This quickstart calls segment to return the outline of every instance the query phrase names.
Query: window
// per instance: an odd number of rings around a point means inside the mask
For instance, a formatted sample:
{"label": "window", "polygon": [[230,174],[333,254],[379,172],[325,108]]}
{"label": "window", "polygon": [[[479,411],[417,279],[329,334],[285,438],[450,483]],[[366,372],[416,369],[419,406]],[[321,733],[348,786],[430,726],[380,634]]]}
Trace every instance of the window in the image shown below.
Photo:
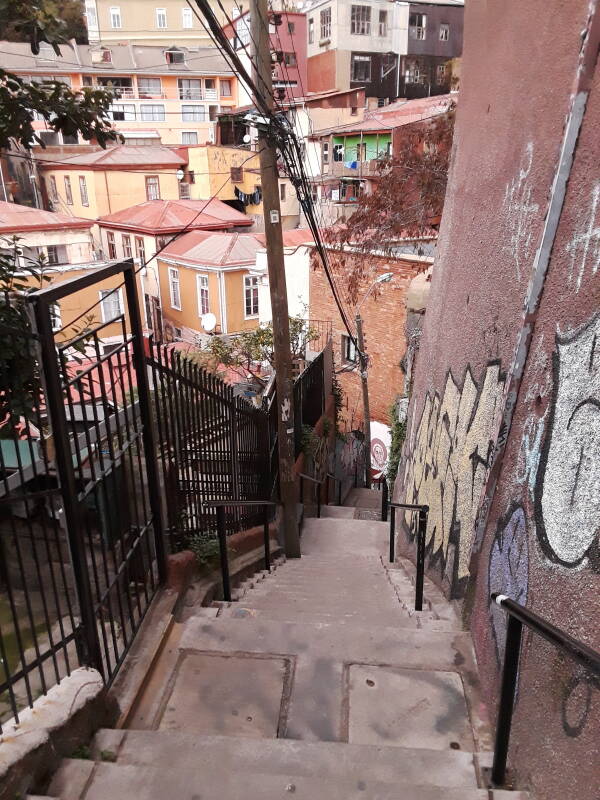
{"label": "window", "polygon": [[85,14],[87,25],[88,30],[91,29],[98,29],[98,24],[97,15],[95,7],[86,5]]}
{"label": "window", "polygon": [[122,234],[121,238],[124,258],[127,259],[132,258],[133,253],[132,250],[131,239],[130,235]]}
{"label": "window", "polygon": [[79,185],[81,204],[86,207],[89,206],[89,200],[88,196],[86,180],[85,176],[79,176]]}
{"label": "window", "polygon": [[135,251],[136,256],[140,261],[141,263],[145,263],[146,259],[145,254],[145,246],[143,237],[136,236],[134,237]]}
{"label": "window", "polygon": [[244,283],[245,313],[246,318],[253,317],[258,315],[258,276],[244,276]]}
{"label": "window", "polygon": [[311,199],[312,203],[317,203],[318,201],[318,185],[316,184],[311,184]]}
{"label": "window", "polygon": [[244,173],[243,167],[231,167],[230,169],[231,181],[234,183],[239,183],[243,181],[243,177]]}
{"label": "window", "polygon": [[329,163],[329,142],[323,142],[322,145],[322,163],[325,165]]}
{"label": "window", "polygon": [[218,120],[219,108],[219,106],[215,105],[209,105],[208,109],[209,111],[209,120],[215,122]]}
{"label": "window", "polygon": [[295,24],[294,22],[290,22],[288,21],[287,25],[289,34],[293,35],[295,31]]}
{"label": "window", "polygon": [[450,28],[449,24],[440,24],[439,37],[440,41],[449,41],[449,36]]}
{"label": "window", "polygon": [[156,27],[160,29],[167,29],[167,14],[165,8],[156,8]]}
{"label": "window", "polygon": [[221,97],[232,97],[232,89],[231,80],[227,79],[223,80],[223,78],[220,82],[220,91]]}
{"label": "window", "polygon": [[110,109],[110,117],[115,121],[133,121],[136,119],[135,108],[135,104],[126,104],[112,103]]}
{"label": "window", "polygon": [[198,306],[198,311],[199,317],[209,313],[209,292],[208,275],[197,275],[197,282]]}
{"label": "window", "polygon": [[355,5],[351,5],[351,34],[356,35],[370,35],[371,31],[371,9],[369,6]]}
{"label": "window", "polygon": [[286,66],[297,66],[297,62],[296,53],[291,53],[288,52],[284,53],[284,62]]}
{"label": "window", "polygon": [[182,28],[189,29],[193,28],[193,20],[192,9],[188,7],[189,8],[182,8]]}
{"label": "window", "polygon": [[179,98],[183,100],[201,100],[202,96],[201,81],[198,79],[180,79],[178,81]]}
{"label": "window", "polygon": [[109,12],[111,28],[117,29],[122,27],[121,18],[121,14],[120,7],[110,7]]}
{"label": "window", "polygon": [[422,40],[426,40],[426,29],[427,15],[419,13],[411,13],[409,16],[409,36],[414,39]]}
{"label": "window", "polygon": [[351,115],[354,116],[358,115],[358,107],[354,106],[355,107],[351,107]]}
{"label": "window", "polygon": [[164,105],[160,105],[140,105],[140,117],[142,121],[165,121],[165,109]]}
{"label": "window", "polygon": [[407,63],[407,67],[406,71],[405,76],[406,83],[412,83],[417,84],[422,82],[424,76],[421,72],[420,64],[416,61],[412,61]]}
{"label": "window", "polygon": [[351,59],[351,80],[357,82],[369,82],[371,79],[371,57],[362,55],[352,54]]}
{"label": "window", "polygon": [[198,144],[198,133],[195,131],[182,131],[182,144],[187,145],[194,145]]}
{"label": "window", "polygon": [[342,334],[341,339],[341,343],[342,359],[346,362],[353,363],[357,363],[357,351],[353,340],[349,336]]}
{"label": "window", "polygon": [[66,202],[69,206],[73,204],[73,199],[72,192],[71,181],[69,176],[64,176],[64,183]]}
{"label": "window", "polygon": [[344,153],[344,144],[334,144],[333,149],[333,158],[334,162],[339,162],[343,161]]}
{"label": "window", "polygon": [[176,49],[166,50],[165,53],[166,60],[168,64],[181,64],[185,63],[185,56],[184,52]]}
{"label": "window", "polygon": [[117,257],[116,243],[115,239],[115,235],[113,231],[108,231],[107,235],[108,255],[109,259],[116,259]]}
{"label": "window", "polygon": [[181,301],[180,290],[179,273],[178,269],[173,267],[168,267],[169,287],[171,307],[177,310],[181,310]]}
{"label": "window", "polygon": [[286,186],[283,182],[281,185],[280,183],[280,200],[285,202],[286,198]]}
{"label": "window", "polygon": [[146,176],[145,180],[146,188],[146,196],[148,201],[160,199],[160,195],[159,176]]}
{"label": "window", "polygon": [[439,85],[443,85],[446,81],[446,64],[439,64],[436,69],[436,83]]}
{"label": "window", "polygon": [[206,78],[204,82],[205,92],[205,99],[210,100],[217,100],[216,80],[210,78]]}
{"label": "window", "polygon": [[58,201],[59,197],[58,196],[57,185],[55,176],[50,176],[49,181],[49,192],[51,200]]}
{"label": "window", "polygon": [[367,143],[363,142],[356,145],[357,159],[358,162],[366,161],[366,144]]}
{"label": "window", "polygon": [[[112,52],[108,47],[103,47],[98,50],[91,50],[91,58],[92,64],[112,64]],[[86,84],[86,78],[90,80],[88,85],[92,86],[92,80],[91,76],[84,76],[84,86]]]}
{"label": "window", "polygon": [[101,303],[101,310],[102,322],[109,322],[118,318],[123,314],[123,310],[121,290],[114,289],[112,290],[100,290],[99,295]]}
{"label": "window", "polygon": [[387,10],[379,10],[379,37],[387,37]]}
{"label": "window", "polygon": [[137,77],[138,93],[141,98],[146,96],[151,97],[155,96],[162,97],[162,87],[161,78]]}
{"label": "window", "polygon": [[181,109],[182,111],[182,122],[201,122],[205,121],[206,115],[206,110],[204,106],[200,105],[182,105]]}
{"label": "window", "polygon": [[308,43],[310,44],[314,43],[314,18],[309,18],[308,23]]}
{"label": "window", "polygon": [[329,39],[331,36],[331,8],[327,8],[320,12],[320,40]]}
{"label": "window", "polygon": [[47,245],[47,258],[48,264],[52,266],[60,263],[59,258],[58,246],[54,245]]}
{"label": "window", "polygon": [[183,182],[179,182],[178,186],[179,192],[179,199],[190,199],[190,187],[189,183]]}

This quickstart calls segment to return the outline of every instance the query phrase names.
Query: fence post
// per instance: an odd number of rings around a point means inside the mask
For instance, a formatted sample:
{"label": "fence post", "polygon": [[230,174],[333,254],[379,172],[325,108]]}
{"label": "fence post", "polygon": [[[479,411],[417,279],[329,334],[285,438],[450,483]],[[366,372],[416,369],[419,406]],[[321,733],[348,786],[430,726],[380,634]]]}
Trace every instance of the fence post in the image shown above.
{"label": "fence post", "polygon": [[217,514],[217,530],[219,543],[223,590],[223,597],[225,601],[231,602],[231,591],[227,547],[227,538],[225,524],[225,506],[217,506],[216,512]]}
{"label": "fence post", "polygon": [[[494,755],[491,778],[493,786],[503,786],[505,781],[508,752],[518,674],[522,633],[522,622],[509,614],[508,617],[500,701],[498,714]],[[496,601],[501,606],[502,596],[499,596]]]}
{"label": "fence post", "polygon": [[132,356],[137,382],[139,407],[142,426],[142,434],[150,508],[152,513],[155,545],[159,578],[163,584],[166,580],[167,574],[166,559],[157,465],[158,455],[154,440],[154,436],[147,370],[143,342],[143,331],[139,306],[135,273],[133,269],[133,261],[124,271],[124,280],[132,339]]}
{"label": "fence post", "polygon": [[317,500],[317,518],[321,518],[321,491],[322,485],[323,484],[320,483],[316,484]]}
{"label": "fence post", "polygon": [[381,511],[381,521],[386,522],[388,515],[388,490],[387,477],[383,476],[382,488]]}
{"label": "fence post", "polygon": [[82,531],[81,511],[75,479],[70,439],[67,426],[63,393],[48,303],[34,294],[31,298],[34,304],[35,324],[39,342],[40,366],[43,375],[47,409],[55,452],[54,460],[58,474],[67,535],[80,614],[82,633],[76,636],[76,644],[81,664],[93,667],[105,675]]}
{"label": "fence post", "polygon": [[417,540],[417,565],[415,591],[415,611],[422,611],[423,603],[424,570],[425,568],[425,543],[427,522],[428,506],[422,506],[419,510],[418,517]]}
{"label": "fence post", "polygon": [[265,569],[270,572],[271,567],[270,552],[269,524],[269,506],[265,505],[264,508],[264,525],[263,530],[265,553]]}
{"label": "fence post", "polygon": [[395,513],[396,509],[393,505],[390,510],[390,524],[389,547],[389,559],[390,563],[394,563],[395,557]]}

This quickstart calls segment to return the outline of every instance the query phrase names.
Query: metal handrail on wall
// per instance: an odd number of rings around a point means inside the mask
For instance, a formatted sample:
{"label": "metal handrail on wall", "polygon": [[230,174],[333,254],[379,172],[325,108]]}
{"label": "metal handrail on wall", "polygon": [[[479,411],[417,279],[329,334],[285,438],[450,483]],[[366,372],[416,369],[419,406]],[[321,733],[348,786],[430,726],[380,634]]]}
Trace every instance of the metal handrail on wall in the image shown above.
{"label": "metal handrail on wall", "polygon": [[341,480],[337,478],[331,473],[327,473],[321,480],[304,473],[298,473],[298,477],[300,478],[300,502],[303,502],[304,492],[304,480],[308,480],[319,487],[317,491],[317,517],[320,518],[321,514],[321,487],[328,479],[332,479],[334,482],[338,481],[338,505],[341,505]]}
{"label": "metal handrail on wall", "polygon": [[523,625],[527,625],[532,631],[567,653],[574,659],[593,672],[596,676],[600,676],[600,654],[525,607],[502,594],[494,593],[490,598],[508,614],[508,620],[505,644],[505,651],[492,771],[491,776],[492,785],[500,787],[505,785],[508,752],[518,675]]}
{"label": "metal handrail on wall", "polygon": [[424,572],[425,568],[425,549],[427,522],[429,506],[425,505],[390,502],[389,505],[391,510],[390,520],[389,560],[392,564],[395,559],[395,508],[401,508],[416,511],[418,511],[417,542],[416,573],[415,592],[415,611],[422,611],[423,605]]}
{"label": "metal handrail on wall", "polygon": [[231,500],[209,500],[203,501],[202,505],[216,508],[217,518],[217,532],[219,544],[223,591],[223,597],[226,602],[231,602],[231,582],[230,578],[226,528],[225,511],[226,507],[243,507],[247,506],[264,507],[263,536],[265,555],[265,569],[270,571],[271,565],[269,527],[269,508],[277,505],[274,501],[252,500]]}

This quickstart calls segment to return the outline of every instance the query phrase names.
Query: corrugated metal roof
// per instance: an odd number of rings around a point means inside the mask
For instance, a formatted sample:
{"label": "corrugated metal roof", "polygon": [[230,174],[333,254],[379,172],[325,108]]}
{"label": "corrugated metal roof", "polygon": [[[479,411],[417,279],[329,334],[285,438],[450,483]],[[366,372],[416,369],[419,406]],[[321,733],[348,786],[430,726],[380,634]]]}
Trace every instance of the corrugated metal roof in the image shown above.
{"label": "corrugated metal roof", "polygon": [[201,199],[191,200],[151,200],[99,218],[99,224],[107,227],[142,231],[158,235],[162,233],[177,232],[187,227],[191,230],[244,226],[249,226],[254,223],[249,217],[216,198],[205,200]]}
{"label": "corrugated metal roof", "polygon": [[0,201],[0,234],[4,234],[38,230],[46,230],[84,228],[91,228],[94,223],[93,221],[61,213],[42,210],[9,202]]}
{"label": "corrugated metal roof", "polygon": [[165,51],[174,47],[143,45],[119,44],[118,43],[103,46],[111,51],[111,62],[92,63],[92,53],[100,50],[102,45],[78,45],[71,43],[60,45],[61,55],[56,57],[49,50],[38,56],[32,54],[29,43],[0,41],[0,49],[4,68],[12,71],[49,74],[62,73],[93,73],[107,76],[140,72],[147,75],[169,74],[173,75],[189,73],[203,75],[233,75],[232,71],[218,49],[214,47],[190,48],[179,46],[175,48],[185,53],[185,63],[169,65],[166,61]]}
{"label": "corrugated metal roof", "polygon": [[186,160],[166,146],[156,145],[144,145],[136,146],[119,145],[112,147],[108,147],[104,150],[94,151],[72,156],[64,156],[59,164],[49,164],[50,168],[67,168],[71,165],[86,166],[92,169],[127,167],[147,167],[153,169],[164,165],[176,168],[186,164]]}
{"label": "corrugated metal roof", "polygon": [[256,252],[265,247],[263,237],[259,234],[245,233],[215,233],[200,231],[193,231],[184,235],[172,243],[161,253],[161,257],[189,262],[200,265],[227,267],[228,266],[249,266],[255,263]]}

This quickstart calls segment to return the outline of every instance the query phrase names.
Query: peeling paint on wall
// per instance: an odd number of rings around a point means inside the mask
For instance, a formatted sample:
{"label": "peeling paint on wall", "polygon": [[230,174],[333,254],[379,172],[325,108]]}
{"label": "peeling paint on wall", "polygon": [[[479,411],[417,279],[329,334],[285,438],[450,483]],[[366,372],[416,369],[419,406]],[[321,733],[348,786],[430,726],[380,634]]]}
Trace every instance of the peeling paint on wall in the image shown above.
{"label": "peeling paint on wall", "polygon": [[597,558],[597,545],[600,532],[600,394],[600,313],[584,325],[568,334],[557,333],[554,357],[554,391],[546,439],[543,446],[536,489],[536,520],[538,533],[543,549],[550,558],[566,566],[575,566],[593,552]]}
{"label": "peeling paint on wall", "polygon": [[478,385],[468,368],[461,388],[455,381],[452,374],[448,373],[442,399],[437,393],[433,396],[427,395],[418,429],[412,439],[405,463],[404,480],[406,502],[424,504],[430,506],[427,533],[431,562],[439,560],[455,594],[459,593],[461,584],[469,575],[468,567],[474,534],[475,519],[486,473],[495,446],[492,438],[497,407],[501,401],[504,379],[499,362],[490,362]]}

